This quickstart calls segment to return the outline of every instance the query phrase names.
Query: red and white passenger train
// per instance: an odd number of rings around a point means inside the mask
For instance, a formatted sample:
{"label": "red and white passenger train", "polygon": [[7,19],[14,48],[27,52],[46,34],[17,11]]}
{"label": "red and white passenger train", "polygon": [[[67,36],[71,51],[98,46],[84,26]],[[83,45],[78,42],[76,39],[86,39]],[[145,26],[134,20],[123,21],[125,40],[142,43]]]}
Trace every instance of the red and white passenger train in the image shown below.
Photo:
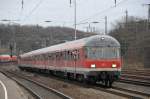
{"label": "red and white passenger train", "polygon": [[90,83],[102,82],[103,83],[107,86],[111,86],[113,82],[114,81],[119,78],[119,77],[121,70],[120,46],[119,42],[114,38],[110,36],[104,35],[96,35],[94,36],[93,36],[77,40],[64,43],[44,48],[29,52],[22,55],[21,54],[18,63],[19,61],[19,67],[22,69],[36,70],[54,74],[58,75],[62,75],[65,77],[69,78],[73,78],[80,81],[86,81]]}

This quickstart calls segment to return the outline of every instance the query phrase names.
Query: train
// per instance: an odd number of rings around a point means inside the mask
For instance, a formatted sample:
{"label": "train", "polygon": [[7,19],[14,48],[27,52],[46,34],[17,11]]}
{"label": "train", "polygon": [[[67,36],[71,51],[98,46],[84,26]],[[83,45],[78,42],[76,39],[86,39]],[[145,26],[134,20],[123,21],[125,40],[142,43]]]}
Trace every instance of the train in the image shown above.
{"label": "train", "polygon": [[74,79],[81,82],[86,82],[92,84],[98,83],[98,82],[104,85],[109,87],[113,85],[111,84],[118,79],[119,79],[121,72],[121,66],[122,64],[120,50],[120,44],[116,39],[111,36],[107,35],[96,35],[88,37],[77,40],[67,42],[43,48],[26,53],[20,55],[18,59],[18,65],[20,69],[25,70],[39,71],[56,75],[59,75],[69,79]]}
{"label": "train", "polygon": [[7,54],[2,54],[4,55],[0,55],[0,63],[6,63],[13,62],[17,62],[17,56],[13,55],[11,58],[11,56]]}

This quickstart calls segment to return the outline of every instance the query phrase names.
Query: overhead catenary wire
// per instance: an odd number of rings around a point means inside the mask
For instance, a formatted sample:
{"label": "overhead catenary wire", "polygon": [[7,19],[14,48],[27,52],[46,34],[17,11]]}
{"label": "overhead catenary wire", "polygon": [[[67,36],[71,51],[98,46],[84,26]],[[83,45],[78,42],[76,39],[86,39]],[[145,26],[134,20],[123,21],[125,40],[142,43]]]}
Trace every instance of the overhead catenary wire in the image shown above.
{"label": "overhead catenary wire", "polygon": [[108,12],[114,8],[115,8],[119,5],[129,0],[123,0],[118,3],[116,1],[116,4],[112,6],[110,6],[110,7],[103,10],[95,14],[90,16],[87,18],[80,21],[78,22],[81,23],[88,20],[98,16],[105,12]]}
{"label": "overhead catenary wire", "polygon": [[[116,0],[115,1],[115,5],[112,6],[106,9],[104,9],[104,10],[93,15],[88,18],[84,19],[79,22],[80,23],[81,23],[87,20],[92,19],[92,18],[97,16],[103,13],[112,9],[113,8],[114,8],[125,1],[126,1],[128,0],[123,0],[118,3],[117,4]],[[27,20],[36,10],[41,4],[43,0],[40,0],[33,8],[23,19],[23,21]],[[24,7],[24,0],[22,0],[21,5],[22,3],[22,10],[23,12]],[[69,0],[70,4],[71,7],[72,4],[72,0]],[[22,12],[21,12],[21,13],[22,13]],[[78,23],[77,23],[77,24],[78,24]]]}
{"label": "overhead catenary wire", "polygon": [[[77,23],[76,24],[84,22],[90,19],[92,19],[106,12],[108,12],[112,10],[113,8],[117,8],[117,6],[125,2],[125,1],[129,1],[127,0],[121,0],[121,1],[117,3],[117,0],[115,0],[115,5],[111,6],[110,7],[103,10],[95,14],[90,16],[87,18],[82,20]],[[31,15],[32,17],[32,14],[38,9],[36,8],[40,8],[39,7],[42,3],[43,0],[39,0],[38,4],[37,2],[36,4],[30,12],[25,16],[24,17],[22,21],[23,21],[27,20]],[[24,0],[22,0],[22,5],[23,3],[22,7],[24,10]],[[72,0],[69,0],[70,6],[72,5]],[[66,21],[65,23],[67,23]],[[23,12],[22,11],[22,13],[23,13]],[[103,17],[104,17],[104,16],[103,15]],[[63,21],[63,23],[64,23],[64,22]]]}
{"label": "overhead catenary wire", "polygon": [[24,21],[32,15],[34,11],[36,11],[37,8],[41,5],[43,0],[40,0],[33,8],[25,17],[23,20]]}

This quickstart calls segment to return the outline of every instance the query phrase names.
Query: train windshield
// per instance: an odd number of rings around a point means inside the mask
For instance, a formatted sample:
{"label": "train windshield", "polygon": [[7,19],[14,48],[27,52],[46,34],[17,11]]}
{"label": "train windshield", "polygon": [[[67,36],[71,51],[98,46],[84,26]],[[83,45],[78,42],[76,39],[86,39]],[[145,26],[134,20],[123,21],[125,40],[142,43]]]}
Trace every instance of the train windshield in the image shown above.
{"label": "train windshield", "polygon": [[94,59],[109,59],[120,58],[120,48],[118,47],[87,47],[86,50],[86,54],[87,58]]}

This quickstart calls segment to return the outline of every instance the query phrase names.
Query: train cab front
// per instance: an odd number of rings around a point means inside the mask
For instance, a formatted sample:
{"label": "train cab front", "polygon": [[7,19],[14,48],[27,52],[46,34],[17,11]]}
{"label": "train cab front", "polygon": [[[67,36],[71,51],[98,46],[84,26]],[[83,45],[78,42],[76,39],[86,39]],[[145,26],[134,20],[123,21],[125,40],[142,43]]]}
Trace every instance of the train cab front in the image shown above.
{"label": "train cab front", "polygon": [[121,64],[120,51],[120,47],[111,47],[105,46],[107,47],[86,47],[85,54],[85,62],[84,64],[85,68],[88,68],[87,77],[89,81],[89,79],[95,82],[99,82],[104,83],[105,86],[111,86],[113,82],[119,78],[121,71]]}

